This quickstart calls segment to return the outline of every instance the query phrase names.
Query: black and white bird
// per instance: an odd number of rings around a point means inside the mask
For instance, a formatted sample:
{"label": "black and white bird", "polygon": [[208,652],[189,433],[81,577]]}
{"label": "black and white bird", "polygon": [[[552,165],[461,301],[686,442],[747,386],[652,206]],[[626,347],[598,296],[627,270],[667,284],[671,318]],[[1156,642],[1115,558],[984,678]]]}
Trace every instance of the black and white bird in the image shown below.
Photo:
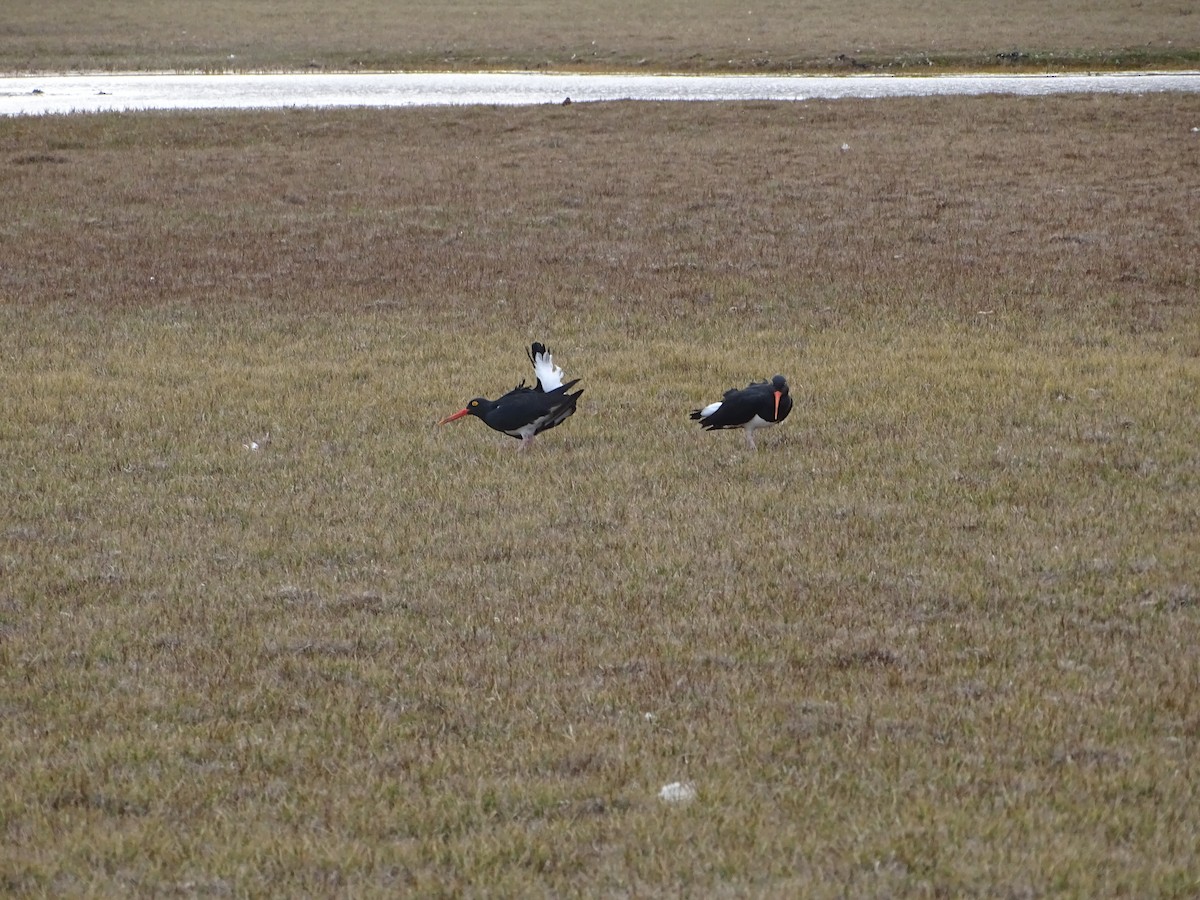
{"label": "black and white bird", "polygon": [[554,363],[552,354],[542,343],[534,342],[528,353],[536,378],[536,387],[527,387],[523,379],[519,385],[496,400],[491,400],[481,397],[470,400],[465,408],[440,420],[437,424],[442,425],[470,415],[478,417],[491,428],[521,440],[519,450],[527,450],[536,435],[560,424],[575,413],[578,399],[584,391],[570,391],[580,380],[563,381],[563,370]]}
{"label": "black and white bird", "polygon": [[754,432],[758,429],[774,425],[786,419],[794,406],[786,379],[781,375],[775,375],[770,381],[754,382],[742,389],[731,389],[725,392],[722,400],[691,412],[690,418],[698,421],[705,430],[744,428],[748,447],[756,449]]}

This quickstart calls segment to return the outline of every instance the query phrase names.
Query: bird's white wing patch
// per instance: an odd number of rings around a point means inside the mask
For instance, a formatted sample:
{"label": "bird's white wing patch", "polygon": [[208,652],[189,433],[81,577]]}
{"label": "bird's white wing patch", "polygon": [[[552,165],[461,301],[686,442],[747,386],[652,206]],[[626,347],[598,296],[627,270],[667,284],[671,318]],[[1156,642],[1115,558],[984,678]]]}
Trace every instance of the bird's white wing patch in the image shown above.
{"label": "bird's white wing patch", "polygon": [[710,404],[702,409],[700,412],[701,418],[706,418],[714,414],[722,406],[722,402],[718,401]]}
{"label": "bird's white wing patch", "polygon": [[533,367],[537,378],[544,392],[549,392],[563,385],[563,370],[554,364],[552,354],[547,351],[536,354],[533,360]]}

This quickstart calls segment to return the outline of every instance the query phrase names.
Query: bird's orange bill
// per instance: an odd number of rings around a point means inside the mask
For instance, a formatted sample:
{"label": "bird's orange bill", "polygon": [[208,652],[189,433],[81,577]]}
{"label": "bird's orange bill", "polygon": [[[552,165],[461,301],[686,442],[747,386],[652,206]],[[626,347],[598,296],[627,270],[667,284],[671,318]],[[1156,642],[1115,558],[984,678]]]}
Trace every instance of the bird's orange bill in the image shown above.
{"label": "bird's orange bill", "polygon": [[778,390],[774,391],[775,405],[773,421],[778,421],[779,415],[779,406],[782,396],[782,392]]}
{"label": "bird's orange bill", "polygon": [[447,416],[438,421],[437,425],[443,425],[461,418],[468,414],[468,409],[464,408],[458,412]]}

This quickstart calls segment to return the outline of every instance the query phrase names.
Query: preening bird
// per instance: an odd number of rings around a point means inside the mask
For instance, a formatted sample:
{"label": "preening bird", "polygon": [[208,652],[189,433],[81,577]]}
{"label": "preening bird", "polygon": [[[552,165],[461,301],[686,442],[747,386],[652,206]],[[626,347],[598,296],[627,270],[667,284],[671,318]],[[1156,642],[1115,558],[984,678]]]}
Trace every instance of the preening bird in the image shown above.
{"label": "preening bird", "polygon": [[552,354],[543,344],[536,342],[531,345],[528,355],[536,376],[536,387],[527,387],[523,379],[518,386],[494,401],[481,397],[470,400],[465,408],[440,420],[438,426],[472,415],[480,419],[491,428],[521,440],[519,450],[527,450],[536,435],[560,424],[575,413],[578,400],[583,390],[570,392],[579,379],[563,382],[563,370],[554,363]]}
{"label": "preening bird", "polygon": [[782,375],[776,375],[769,381],[755,382],[742,389],[731,389],[725,392],[722,400],[691,412],[690,418],[698,421],[705,430],[744,428],[748,447],[756,449],[754,433],[757,429],[774,425],[784,420],[792,410],[793,403],[786,380]]}

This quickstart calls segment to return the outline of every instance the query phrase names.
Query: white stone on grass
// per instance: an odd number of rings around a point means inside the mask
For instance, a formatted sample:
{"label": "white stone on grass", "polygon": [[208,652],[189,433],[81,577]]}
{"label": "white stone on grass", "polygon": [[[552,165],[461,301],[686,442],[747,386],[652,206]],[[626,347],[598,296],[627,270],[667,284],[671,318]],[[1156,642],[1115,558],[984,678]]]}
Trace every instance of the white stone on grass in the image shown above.
{"label": "white stone on grass", "polygon": [[689,803],[696,799],[697,794],[694,782],[673,782],[663,786],[659,793],[659,799],[666,803],[677,804]]}

